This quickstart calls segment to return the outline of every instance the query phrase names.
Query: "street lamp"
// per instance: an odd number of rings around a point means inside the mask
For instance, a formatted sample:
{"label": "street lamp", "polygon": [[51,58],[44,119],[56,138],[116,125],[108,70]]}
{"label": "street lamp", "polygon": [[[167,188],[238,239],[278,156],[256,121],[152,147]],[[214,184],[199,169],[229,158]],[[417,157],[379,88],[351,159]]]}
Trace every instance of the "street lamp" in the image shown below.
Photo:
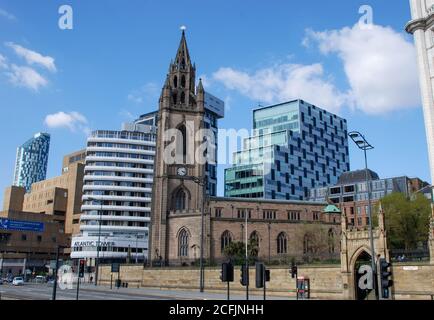
{"label": "street lamp", "polygon": [[97,286],[99,274],[99,255],[100,247],[101,227],[101,220],[103,208],[103,199],[98,199],[90,197],[86,199],[88,200],[97,202],[100,204],[100,208],[98,216],[99,216],[98,240],[97,245],[97,256],[95,262],[95,286]]}
{"label": "street lamp", "polygon": [[206,192],[207,182],[207,178],[205,174],[203,178],[195,177],[194,176],[193,181],[203,188],[202,208],[201,213],[201,230],[200,243],[201,241],[200,248],[200,293],[204,292],[204,238],[204,220],[205,202]]}
{"label": "street lamp", "polygon": [[375,280],[377,272],[376,273],[375,252],[373,234],[372,221],[371,198],[371,190],[368,169],[367,155],[367,151],[375,148],[366,140],[366,139],[360,132],[354,131],[348,134],[350,138],[354,141],[358,148],[364,151],[365,165],[365,178],[367,187],[368,197],[368,206],[369,210],[368,214],[369,220],[369,234],[371,250],[371,264],[373,275],[372,279],[373,285],[373,289],[375,293],[376,300],[380,299],[379,298],[377,290],[377,285]]}

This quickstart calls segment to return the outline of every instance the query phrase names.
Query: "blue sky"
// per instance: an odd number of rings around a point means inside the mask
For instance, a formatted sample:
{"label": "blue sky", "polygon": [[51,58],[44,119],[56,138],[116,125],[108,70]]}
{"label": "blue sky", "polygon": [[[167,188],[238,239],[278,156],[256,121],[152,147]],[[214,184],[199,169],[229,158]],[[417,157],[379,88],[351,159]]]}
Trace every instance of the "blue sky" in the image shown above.
{"label": "blue sky", "polygon": [[[60,174],[63,155],[85,147],[87,131],[95,129],[119,129],[121,124],[141,114],[155,110],[170,60],[174,57],[180,38],[180,26],[187,25],[187,38],[192,59],[196,62],[198,75],[203,77],[206,89],[227,102],[226,118],[219,123],[222,128],[251,129],[252,108],[299,97],[348,118],[349,129],[356,129],[364,133],[376,149],[369,154],[370,167],[382,177],[406,175],[430,181],[426,142],[412,38],[403,32],[404,25],[411,19],[408,1],[373,0],[285,1],[245,1],[241,0],[177,1],[110,0],[106,1],[46,1],[0,0],[0,100],[1,124],[0,191],[12,183],[16,148],[37,131],[51,132],[52,137],[49,161],[48,178]],[[59,6],[69,4],[73,9],[73,30],[62,30],[58,28]],[[368,30],[361,30],[357,25],[360,18],[359,7],[366,4],[373,8],[374,25]],[[363,167],[362,154],[351,145],[351,169]],[[223,193],[223,166],[219,167],[219,195]]]}

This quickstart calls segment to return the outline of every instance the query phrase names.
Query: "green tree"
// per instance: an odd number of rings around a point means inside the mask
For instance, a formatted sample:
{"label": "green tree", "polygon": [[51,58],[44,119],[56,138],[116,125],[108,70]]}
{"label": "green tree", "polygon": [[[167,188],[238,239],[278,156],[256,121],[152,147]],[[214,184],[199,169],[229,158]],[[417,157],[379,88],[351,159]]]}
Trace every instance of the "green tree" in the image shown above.
{"label": "green tree", "polygon": [[[225,257],[232,260],[236,264],[241,264],[245,263],[245,242],[239,242],[233,241],[224,249],[223,253]],[[248,244],[248,249],[249,263],[253,262],[258,258],[259,249],[257,241],[253,239],[251,239]]]}
{"label": "green tree", "polygon": [[422,195],[418,194],[412,199],[407,198],[403,193],[393,193],[385,197],[380,201],[384,212],[386,229],[388,237],[389,249],[402,249],[409,250],[416,249],[420,243],[425,243],[428,239],[431,210],[430,201]]}

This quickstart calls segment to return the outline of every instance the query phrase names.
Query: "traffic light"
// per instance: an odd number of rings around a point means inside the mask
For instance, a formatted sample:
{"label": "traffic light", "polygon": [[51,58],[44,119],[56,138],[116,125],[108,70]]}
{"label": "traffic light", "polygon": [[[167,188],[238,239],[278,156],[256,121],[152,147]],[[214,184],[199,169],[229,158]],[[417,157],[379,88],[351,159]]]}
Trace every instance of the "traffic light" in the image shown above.
{"label": "traffic light", "polygon": [[297,277],[298,269],[297,265],[293,262],[291,266],[291,271],[290,269],[291,275],[291,276],[293,279]]}
{"label": "traffic light", "polygon": [[388,299],[389,297],[389,288],[393,286],[393,281],[389,279],[392,275],[392,273],[388,270],[391,266],[391,264],[387,262],[387,260],[383,258],[381,259],[380,260],[380,266],[381,290],[382,298],[384,299]]}
{"label": "traffic light", "polygon": [[79,278],[84,278],[85,269],[85,265],[86,261],[82,259],[79,262]]}
{"label": "traffic light", "polygon": [[241,268],[241,277],[240,282],[242,286],[248,286],[249,284],[248,266],[245,264],[243,264]]}
{"label": "traffic light", "polygon": [[265,270],[265,282],[270,282],[271,277],[270,274],[270,270]]}
{"label": "traffic light", "polygon": [[232,263],[223,263],[222,265],[222,269],[220,278],[222,282],[233,282],[234,280],[234,265],[233,267]]}
{"label": "traffic light", "polygon": [[264,286],[264,275],[265,267],[263,263],[256,263],[256,288],[263,288]]}

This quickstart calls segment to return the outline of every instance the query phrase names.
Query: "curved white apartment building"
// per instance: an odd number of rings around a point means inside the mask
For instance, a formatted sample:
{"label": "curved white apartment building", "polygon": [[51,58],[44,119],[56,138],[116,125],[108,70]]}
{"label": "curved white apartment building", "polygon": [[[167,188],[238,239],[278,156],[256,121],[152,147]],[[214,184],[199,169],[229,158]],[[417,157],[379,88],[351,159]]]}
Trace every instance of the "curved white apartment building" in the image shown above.
{"label": "curved white apartment building", "polygon": [[94,131],[88,139],[86,153],[86,162],[84,179],[82,213],[80,220],[80,235],[73,237],[72,242],[71,259],[88,259],[88,265],[93,265],[97,254],[97,244],[99,240],[99,263],[124,262],[142,262],[147,259],[148,239],[150,220],[154,160],[156,141],[155,114],[150,114],[131,124],[124,124],[121,131]]}

